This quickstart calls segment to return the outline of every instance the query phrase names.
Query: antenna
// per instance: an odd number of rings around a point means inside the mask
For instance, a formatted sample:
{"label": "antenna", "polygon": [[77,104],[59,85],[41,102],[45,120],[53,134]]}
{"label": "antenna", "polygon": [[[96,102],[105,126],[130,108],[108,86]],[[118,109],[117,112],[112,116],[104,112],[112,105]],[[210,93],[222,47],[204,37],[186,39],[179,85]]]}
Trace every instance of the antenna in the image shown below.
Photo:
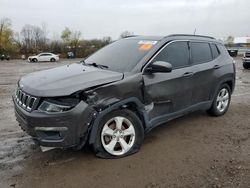
{"label": "antenna", "polygon": [[196,27],[194,30],[194,35],[196,35]]}

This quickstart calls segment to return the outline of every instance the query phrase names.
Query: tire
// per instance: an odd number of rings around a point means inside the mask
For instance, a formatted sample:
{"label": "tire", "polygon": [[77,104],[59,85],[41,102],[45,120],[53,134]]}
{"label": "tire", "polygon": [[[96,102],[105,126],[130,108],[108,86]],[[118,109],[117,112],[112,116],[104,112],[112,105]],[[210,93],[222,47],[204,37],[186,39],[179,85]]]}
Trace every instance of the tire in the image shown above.
{"label": "tire", "polygon": [[245,69],[249,69],[250,68],[250,64],[248,63],[243,63],[243,68]]}
{"label": "tire", "polygon": [[100,121],[98,128],[95,142],[92,146],[96,156],[103,158],[119,158],[127,156],[137,152],[140,148],[143,142],[144,138],[144,129],[141,121],[136,114],[129,110],[125,109],[113,111],[103,116]]}
{"label": "tire", "polygon": [[50,61],[51,62],[55,62],[55,58],[51,58]]}
{"label": "tire", "polygon": [[31,62],[35,62],[39,61],[35,58],[31,60],[33,61]]}
{"label": "tire", "polygon": [[216,94],[213,101],[211,108],[207,111],[210,115],[215,116],[220,116],[224,115],[227,111],[229,107],[231,99],[231,90],[228,84],[222,84],[221,86],[216,93]]}

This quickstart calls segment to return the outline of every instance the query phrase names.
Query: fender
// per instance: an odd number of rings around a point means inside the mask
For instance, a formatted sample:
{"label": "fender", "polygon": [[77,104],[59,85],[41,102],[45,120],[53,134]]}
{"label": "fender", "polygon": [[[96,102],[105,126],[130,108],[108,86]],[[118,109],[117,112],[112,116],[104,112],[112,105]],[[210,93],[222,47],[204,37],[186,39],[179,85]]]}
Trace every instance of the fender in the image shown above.
{"label": "fender", "polygon": [[99,124],[100,121],[103,116],[109,113],[114,110],[118,109],[124,105],[132,102],[136,104],[137,108],[137,109],[141,114],[143,117],[145,124],[146,128],[149,124],[149,121],[147,117],[146,113],[144,109],[144,105],[139,99],[135,97],[130,97],[132,98],[128,98],[113,104],[111,106],[100,112],[98,112],[97,116],[92,125],[92,127],[90,131],[89,140],[89,144],[93,144],[95,141],[96,136]]}

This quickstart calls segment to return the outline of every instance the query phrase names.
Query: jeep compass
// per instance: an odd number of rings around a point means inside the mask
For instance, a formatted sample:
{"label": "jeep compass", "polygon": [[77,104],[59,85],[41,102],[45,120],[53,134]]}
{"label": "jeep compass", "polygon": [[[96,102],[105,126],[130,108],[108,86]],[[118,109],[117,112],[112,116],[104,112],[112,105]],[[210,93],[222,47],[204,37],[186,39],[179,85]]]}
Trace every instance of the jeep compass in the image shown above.
{"label": "jeep compass", "polygon": [[223,44],[211,37],[194,35],[170,35],[165,37],[131,36],[111,43],[80,62],[63,66],[26,75],[19,80],[16,92],[13,96],[16,117],[22,129],[32,136],[37,144],[44,147],[67,148],[81,149],[86,144],[90,144],[97,156],[105,158],[117,158],[126,156],[138,151],[143,143],[144,135],[153,128],[173,119],[198,110],[206,110],[210,115],[219,116],[227,113],[235,83],[235,66],[232,60]]}

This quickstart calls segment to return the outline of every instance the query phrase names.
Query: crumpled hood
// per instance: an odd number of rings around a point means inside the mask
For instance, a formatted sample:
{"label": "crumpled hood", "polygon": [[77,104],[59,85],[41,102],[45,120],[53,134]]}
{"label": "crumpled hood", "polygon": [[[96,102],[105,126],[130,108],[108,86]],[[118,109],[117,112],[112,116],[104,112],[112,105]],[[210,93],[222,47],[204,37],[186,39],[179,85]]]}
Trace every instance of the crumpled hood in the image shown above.
{"label": "crumpled hood", "polygon": [[69,95],[77,91],[86,89],[90,87],[96,86],[113,82],[123,79],[123,74],[121,73],[97,68],[93,67],[85,66],[76,63],[51,69],[37,72],[29,74],[21,78],[19,82],[19,87],[24,91],[34,96],[42,97],[65,96]]}

